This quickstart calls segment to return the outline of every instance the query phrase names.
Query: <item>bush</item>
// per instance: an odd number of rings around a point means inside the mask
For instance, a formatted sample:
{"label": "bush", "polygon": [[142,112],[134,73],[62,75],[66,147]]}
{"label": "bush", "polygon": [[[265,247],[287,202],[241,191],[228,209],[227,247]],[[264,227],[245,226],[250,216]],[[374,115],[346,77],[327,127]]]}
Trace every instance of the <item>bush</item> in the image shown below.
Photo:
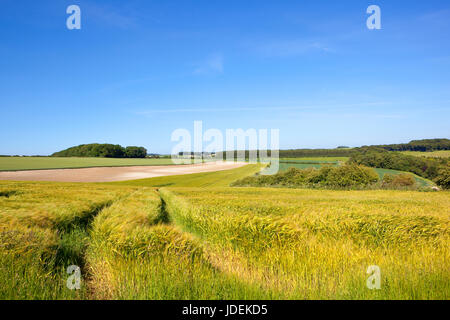
{"label": "bush", "polygon": [[379,179],[378,175],[373,169],[358,165],[350,165],[352,164],[334,168],[330,168],[324,184],[333,187],[343,187],[341,188],[360,186],[366,186],[373,183],[376,183]]}
{"label": "bush", "polygon": [[403,174],[396,175],[392,183],[395,186],[400,186],[398,187],[405,186],[412,186],[416,184],[416,180],[415,179],[411,174],[405,174],[407,173]]}
{"label": "bush", "polygon": [[415,187],[416,185],[416,180],[413,175],[405,173],[403,174],[395,175],[389,174],[385,174],[382,181],[382,187],[387,188],[394,188],[411,187]]}
{"label": "bush", "polygon": [[391,185],[394,179],[395,179],[395,175],[391,174],[385,174],[383,177],[382,181],[382,185],[385,186]]}

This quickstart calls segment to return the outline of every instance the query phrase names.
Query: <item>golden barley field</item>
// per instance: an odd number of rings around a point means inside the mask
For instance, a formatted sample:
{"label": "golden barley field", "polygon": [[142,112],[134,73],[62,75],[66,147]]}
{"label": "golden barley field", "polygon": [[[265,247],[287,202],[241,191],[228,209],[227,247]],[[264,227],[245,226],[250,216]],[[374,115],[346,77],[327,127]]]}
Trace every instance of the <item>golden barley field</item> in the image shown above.
{"label": "golden barley field", "polygon": [[[0,299],[450,299],[450,293],[450,192],[384,191],[346,191],[269,188],[236,188],[211,185],[207,187],[177,187],[176,183],[158,188],[143,185],[11,182],[0,182]],[[71,265],[80,266],[82,278],[80,290],[68,290],[66,268]],[[374,265],[380,267],[380,289],[369,289],[367,269]]]}

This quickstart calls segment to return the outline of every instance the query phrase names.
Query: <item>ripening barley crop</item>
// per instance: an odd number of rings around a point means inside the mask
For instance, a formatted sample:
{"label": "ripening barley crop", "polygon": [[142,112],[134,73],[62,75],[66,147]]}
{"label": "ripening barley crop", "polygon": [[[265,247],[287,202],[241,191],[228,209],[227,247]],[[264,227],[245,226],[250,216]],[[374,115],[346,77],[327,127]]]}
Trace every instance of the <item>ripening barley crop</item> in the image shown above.
{"label": "ripening barley crop", "polygon": [[78,292],[69,290],[65,287],[64,279],[68,276],[65,272],[66,267],[73,264],[81,265],[83,252],[87,243],[87,227],[90,221],[101,209],[109,205],[115,200],[133,191],[133,188],[120,188],[107,186],[76,184],[0,182],[0,299],[42,299],[83,298],[85,291]]}
{"label": "ripening barley crop", "polygon": [[[209,246],[208,258],[211,263],[225,273],[233,274],[245,281],[258,284],[279,292],[281,297],[293,298],[322,299],[346,298],[355,299],[425,299],[448,298],[450,294],[449,246],[450,202],[449,192],[431,193],[392,191],[331,191],[251,188],[245,189],[226,188],[205,190],[197,189],[173,188],[160,191],[167,204],[167,209],[173,220],[185,230],[194,234]],[[370,265],[379,265],[382,273],[382,285],[380,290],[370,290],[366,287],[367,269]]]}
{"label": "ripening barley crop", "polygon": [[[294,299],[448,299],[450,295],[449,247],[450,233],[450,192],[380,191],[343,191],[271,188],[189,187],[151,188],[143,184],[75,184],[0,182],[0,298],[7,299]],[[65,268],[72,264],[80,265],[83,273],[82,290],[75,291],[67,290]],[[381,272],[381,286],[379,290],[370,290],[366,285],[370,265],[379,265]],[[201,185],[207,182],[199,176],[187,177],[188,185],[198,178]],[[208,183],[218,184],[219,180],[207,175]]]}
{"label": "ripening barley crop", "polygon": [[91,241],[86,257],[91,277],[89,285],[96,299],[181,299],[270,298],[269,293],[258,289],[258,286],[246,284],[235,277],[224,274],[214,268],[205,257],[205,248],[201,242],[188,233],[182,231],[170,222],[161,199],[155,190],[146,188],[132,194],[102,211],[92,224]]}

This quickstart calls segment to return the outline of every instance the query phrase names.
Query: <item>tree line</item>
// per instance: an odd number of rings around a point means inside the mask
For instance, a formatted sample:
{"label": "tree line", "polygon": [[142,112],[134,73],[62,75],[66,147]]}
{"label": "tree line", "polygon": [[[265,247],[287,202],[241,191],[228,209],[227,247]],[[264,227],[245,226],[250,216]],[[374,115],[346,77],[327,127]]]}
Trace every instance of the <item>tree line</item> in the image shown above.
{"label": "tree line", "polygon": [[[360,149],[373,148],[380,148],[389,151],[420,151],[424,152],[429,151],[450,150],[450,139],[424,139],[422,140],[413,140],[408,143],[399,144],[379,145],[366,146],[354,148],[349,148],[345,146],[340,146],[334,149],[297,149],[279,150],[279,157],[284,158],[318,157],[350,157],[359,152]],[[222,154],[225,159],[225,152],[218,152],[217,155],[219,158]],[[249,159],[249,151],[245,150],[245,158]],[[265,155],[270,155],[271,151],[270,150],[263,153]],[[238,151],[234,151],[236,158]],[[261,154],[261,151],[257,152]]]}
{"label": "tree line", "polygon": [[450,139],[423,139],[421,140],[413,140],[408,143],[398,144],[378,145],[374,147],[379,147],[389,151],[419,151],[424,152],[429,151],[450,150]]}
{"label": "tree line", "polygon": [[132,146],[123,147],[119,145],[107,144],[102,144],[95,143],[91,144],[84,144],[77,146],[72,147],[52,154],[51,157],[94,157],[117,158],[144,158],[147,156],[147,152],[146,148],[142,147]]}
{"label": "tree line", "polygon": [[425,152],[429,151],[450,150],[450,139],[441,138],[439,139],[431,139],[413,140],[408,143],[397,144],[379,145],[365,146],[358,148],[349,148],[345,146],[340,146],[336,149],[300,149],[280,150],[280,157],[290,158],[299,157],[328,157],[351,156],[359,152],[360,149],[373,148],[380,148],[389,151],[418,151]]}
{"label": "tree line", "polygon": [[[354,149],[292,149],[288,150],[279,150],[279,158],[289,158],[312,157],[347,157],[354,153]],[[244,154],[245,159],[249,159],[251,153],[256,153],[257,157],[260,158],[271,157],[271,150],[258,150],[254,151],[244,150],[238,151],[230,151],[234,153],[233,158],[237,159],[239,154]],[[227,152],[216,152],[216,158],[224,157],[225,160]]]}

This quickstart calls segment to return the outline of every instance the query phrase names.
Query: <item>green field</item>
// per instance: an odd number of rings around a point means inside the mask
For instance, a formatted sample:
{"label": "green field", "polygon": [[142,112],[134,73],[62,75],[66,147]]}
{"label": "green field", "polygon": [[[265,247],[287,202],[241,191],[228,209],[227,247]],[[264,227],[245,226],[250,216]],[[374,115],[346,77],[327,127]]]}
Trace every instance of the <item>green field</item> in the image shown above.
{"label": "green field", "polygon": [[173,164],[171,159],[129,159],[107,158],[100,158],[88,157],[84,158],[70,157],[66,158],[62,157],[0,157],[0,171],[14,171],[27,170],[50,169],[84,168],[89,167],[100,167],[123,166],[144,166],[165,165],[169,165]]}
{"label": "green field", "polygon": [[292,167],[299,169],[304,169],[308,168],[313,167],[317,169],[325,165],[330,165],[335,166],[348,161],[349,157],[310,157],[308,158],[281,158],[279,161],[279,171],[282,172],[287,170]]}
{"label": "green field", "polygon": [[323,166],[336,166],[340,164],[342,162],[336,161],[328,161],[306,160],[280,160],[279,167],[279,171],[285,171],[291,168],[304,169],[312,167],[318,169],[322,167]]}
{"label": "green field", "polygon": [[[199,177],[188,179],[189,184],[209,187],[173,187],[180,177],[166,177],[173,179],[171,187],[155,188],[145,187],[156,183],[147,178],[143,184],[100,184],[0,182],[0,299],[446,299],[450,298],[450,272],[448,268],[450,225],[450,192],[427,193],[410,191],[348,191],[213,187],[225,183],[208,175]],[[81,291],[67,290],[65,267],[74,264],[80,266],[83,277]],[[366,287],[367,267],[374,264],[381,268],[381,290],[370,290]],[[245,176],[260,167],[248,165],[246,172],[233,169],[233,178]],[[215,172],[224,180],[223,172]]]}
{"label": "green field", "polygon": [[329,163],[325,164],[313,163],[294,163],[280,162],[279,165],[279,171],[285,171],[289,169],[290,168],[304,169],[312,167],[318,169],[323,166],[326,165],[334,165],[336,164]]}
{"label": "green field", "polygon": [[410,151],[406,151],[402,152],[403,154],[421,157],[425,157],[442,158],[449,158],[450,156],[450,150],[442,150],[438,151],[424,152]]}
{"label": "green field", "polygon": [[300,158],[280,158],[280,161],[285,162],[311,162],[326,163],[333,162],[331,163],[340,162],[345,162],[349,160],[349,157],[304,157]]}

